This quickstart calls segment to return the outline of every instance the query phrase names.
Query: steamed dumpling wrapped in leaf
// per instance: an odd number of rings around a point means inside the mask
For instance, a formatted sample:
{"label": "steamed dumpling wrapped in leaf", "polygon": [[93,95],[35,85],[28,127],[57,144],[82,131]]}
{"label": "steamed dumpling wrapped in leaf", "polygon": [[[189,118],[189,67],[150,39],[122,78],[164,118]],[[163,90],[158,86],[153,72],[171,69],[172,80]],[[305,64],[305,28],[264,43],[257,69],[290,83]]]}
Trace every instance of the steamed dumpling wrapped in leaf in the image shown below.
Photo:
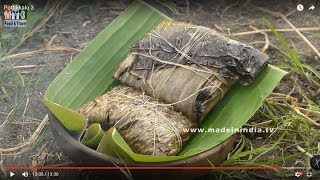
{"label": "steamed dumpling wrapped in leaf", "polygon": [[80,108],[77,111],[89,119],[89,123],[99,122],[100,123],[108,123],[110,127],[114,126],[128,144],[133,151],[140,154],[159,156],[163,156],[176,155],[181,149],[184,143],[191,137],[192,133],[186,131],[186,129],[197,127],[198,124],[187,118],[180,113],[175,111],[171,105],[165,104],[132,88],[123,86],[117,86],[105,94],[84,105]]}
{"label": "steamed dumpling wrapped in leaf", "polygon": [[238,81],[244,85],[251,83],[256,75],[267,65],[268,57],[254,48],[236,41],[227,38],[208,28],[180,22],[172,21],[163,21],[158,27],[151,31],[141,40],[133,45],[131,53],[128,56],[115,70],[113,77],[122,83],[143,91],[147,94],[166,103],[172,104],[177,111],[181,112],[191,120],[201,122],[204,117],[223,96],[227,91],[231,85]]}

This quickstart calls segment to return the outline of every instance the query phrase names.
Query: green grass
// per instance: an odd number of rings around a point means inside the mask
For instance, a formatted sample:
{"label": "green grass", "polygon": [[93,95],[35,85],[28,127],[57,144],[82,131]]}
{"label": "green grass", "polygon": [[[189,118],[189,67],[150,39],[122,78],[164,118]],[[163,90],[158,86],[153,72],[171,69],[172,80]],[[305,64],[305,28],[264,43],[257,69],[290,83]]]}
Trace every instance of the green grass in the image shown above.
{"label": "green grass", "polygon": [[[48,78],[50,71],[38,68],[31,69],[27,69],[29,72],[19,69],[15,69],[15,66],[22,65],[26,65],[24,59],[20,58],[10,59],[11,60],[0,59],[0,88],[5,88],[7,95],[0,91],[0,136],[4,139],[1,143],[1,148],[13,148],[17,147],[22,143],[28,140],[33,132],[37,127],[39,123],[36,118],[44,118],[39,116],[36,108],[31,106],[35,100],[34,97],[38,96],[40,82]],[[46,15],[47,8],[37,8],[33,11],[28,11],[27,27],[23,27],[9,28],[3,27],[0,33],[0,58],[9,55],[8,52],[13,51],[10,55],[21,52],[21,51],[18,47],[24,43],[28,45],[29,41],[23,41],[22,39],[30,34],[30,33]],[[32,155],[37,153],[35,150],[48,139],[50,134],[46,132],[42,132],[40,136],[29,146],[24,147],[16,151],[12,151],[8,154],[3,154],[3,158],[7,160],[8,165],[14,162],[12,159],[22,159],[22,164],[32,163],[25,160],[20,156]],[[39,38],[44,31],[37,31],[30,39]],[[44,131],[48,131],[51,129],[45,128]],[[9,134],[9,136],[4,137],[4,134]],[[24,49],[24,51],[28,51],[28,49]],[[16,49],[16,52],[11,50]]]}
{"label": "green grass", "polygon": [[[13,61],[4,61],[4,62],[0,59],[0,88],[6,88],[7,94],[0,93],[0,102],[4,101],[10,96],[10,104],[14,104],[13,108],[11,109],[9,114],[6,118],[7,120],[16,116],[18,111],[20,110],[26,100],[28,94],[33,92],[37,86],[39,79],[34,79],[33,74],[32,76],[20,74],[18,70],[11,67],[17,62]],[[22,43],[21,39],[27,35],[37,24],[37,23],[46,16],[47,7],[43,8],[37,8],[31,12],[31,10],[27,11],[27,27],[7,28],[3,27],[3,31],[0,32],[0,58],[9,55],[7,53],[14,49]],[[39,33],[34,36],[34,38],[39,36]]]}
{"label": "green grass", "polygon": [[295,72],[304,76],[311,82],[318,86],[320,89],[320,72],[319,72],[315,69],[309,65],[302,62],[297,51],[293,48],[289,46],[287,42],[279,32],[277,32],[273,26],[267,19],[263,18],[263,21],[266,26],[271,30],[273,34],[281,44],[284,48],[287,53],[285,53],[285,59],[286,59],[288,63],[283,63],[283,68],[285,68]]}
{"label": "green grass", "polygon": [[[12,108],[6,111],[10,112],[5,119],[8,120],[17,118],[21,113],[21,112],[25,105],[27,98],[36,91],[37,88],[40,81],[47,78],[47,77],[50,72],[48,71],[41,71],[39,75],[35,76],[33,74],[29,74],[29,76],[23,75],[20,74],[18,70],[17,70],[13,68],[6,67],[8,68],[3,68],[3,73],[1,77],[0,78],[0,87],[5,85],[6,84],[10,84],[10,86],[6,86],[7,94],[1,94],[0,98],[0,102],[5,101],[6,97],[10,96],[10,104],[13,104]],[[0,121],[0,125],[5,122]]]}
{"label": "green grass", "polygon": [[[320,114],[320,106],[308,96],[304,87],[299,87],[300,79],[294,85],[296,94],[292,95],[294,99],[287,99],[284,97],[280,100],[271,98],[264,101],[263,105],[256,114],[257,118],[253,118],[255,123],[259,126],[263,124],[263,127],[275,128],[277,130],[260,141],[263,141],[262,146],[256,144],[257,140],[247,138],[245,134],[242,134],[236,147],[230,154],[229,158],[220,165],[225,166],[256,166],[265,165],[290,167],[301,161],[303,164],[299,163],[295,166],[304,166],[306,169],[309,165],[309,158],[305,152],[301,152],[297,147],[298,146],[302,148],[308,153],[312,155],[319,154],[320,150],[319,144],[320,140],[320,134],[319,127],[310,124],[306,118],[293,111],[292,108],[303,108]],[[283,55],[284,63],[283,61],[279,67],[292,72],[288,75],[294,77],[301,76],[312,85],[319,89],[320,85],[320,73],[310,66],[302,61],[296,49],[290,46],[280,33],[276,32],[275,29],[267,19],[263,19],[264,24],[271,30],[273,34],[280,43],[282,47],[275,47],[278,51],[278,53]],[[257,171],[212,171],[210,175],[210,179],[255,179],[267,175]],[[277,171],[268,171],[269,173],[285,179],[291,179],[287,176],[293,176],[296,170],[285,169]],[[312,119],[317,122],[320,122],[320,116],[313,116]],[[320,172],[312,171],[313,176],[320,175]],[[268,157],[274,155],[273,159]]]}

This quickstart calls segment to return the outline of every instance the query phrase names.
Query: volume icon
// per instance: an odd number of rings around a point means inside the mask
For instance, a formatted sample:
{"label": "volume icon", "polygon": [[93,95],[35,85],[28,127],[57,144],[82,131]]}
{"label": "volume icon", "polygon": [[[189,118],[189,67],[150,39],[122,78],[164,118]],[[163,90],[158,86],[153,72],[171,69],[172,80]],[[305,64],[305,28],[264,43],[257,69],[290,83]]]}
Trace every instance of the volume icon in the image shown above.
{"label": "volume icon", "polygon": [[27,171],[26,171],[22,173],[22,176],[27,177],[29,176],[27,175],[29,175]]}

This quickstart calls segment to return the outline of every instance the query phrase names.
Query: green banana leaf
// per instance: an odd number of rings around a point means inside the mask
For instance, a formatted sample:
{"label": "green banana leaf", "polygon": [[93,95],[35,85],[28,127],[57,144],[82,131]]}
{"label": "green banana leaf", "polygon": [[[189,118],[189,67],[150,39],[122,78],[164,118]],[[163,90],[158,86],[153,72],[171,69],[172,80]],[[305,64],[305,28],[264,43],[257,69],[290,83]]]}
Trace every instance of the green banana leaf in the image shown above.
{"label": "green banana leaf", "polygon": [[131,160],[139,162],[161,162],[177,160],[185,158],[189,156],[155,156],[145,155],[134,153],[122,137],[115,128],[111,127],[106,133],[99,145],[96,151],[106,154],[121,158],[121,159],[126,160]]}
{"label": "green banana leaf", "polygon": [[95,123],[89,127],[82,140],[81,141],[83,144],[93,149],[97,149],[98,146],[101,141],[101,140],[105,134],[100,125],[101,124]]}
{"label": "green banana leaf", "polygon": [[[191,138],[183,149],[180,153],[180,155],[185,155],[185,156],[197,154],[198,153],[209,149],[219,144],[235,133],[232,129],[237,129],[243,126],[255,113],[262,104],[264,100],[273,90],[277,85],[282,78],[286,73],[286,72],[282,70],[271,65],[268,65],[265,69],[261,71],[254,81],[254,82],[247,86],[243,86],[239,83],[235,84],[227,93],[223,98],[209,113],[202,123],[202,127],[206,132],[196,134]],[[226,129],[225,132],[210,132],[210,129],[219,129],[220,131],[224,128],[229,129],[229,133]]]}
{"label": "green banana leaf", "polygon": [[163,19],[167,19],[167,17],[143,2],[136,1],[128,8],[106,28],[95,37],[83,51],[77,55],[69,65],[63,69],[50,85],[47,90],[44,97],[44,103],[49,109],[71,133],[74,138],[79,139],[81,135],[84,131],[87,124],[85,117],[73,111],[85,103],[101,95],[111,87],[116,84],[112,78],[112,74],[114,67],[122,61],[127,55],[131,46],[138,40],[160,23]]}
{"label": "green banana leaf", "polygon": [[[98,96],[102,95],[112,87],[118,83],[112,79],[112,73],[116,65],[120,63],[127,55],[132,44],[139,40],[147,33],[154,28],[163,20],[168,19],[167,17],[145,3],[140,1],[135,1],[128,8],[95,38],[89,44],[55,79],[46,91],[44,98],[44,102],[50,111],[55,115],[74,138],[79,139],[84,132],[87,125],[87,119],[74,110]],[[287,72],[270,65],[263,70],[251,85],[247,86],[236,84],[214,108],[204,120],[202,125],[205,130],[209,128],[239,128],[245,124],[254,114],[262,103],[265,97],[268,96]],[[145,162],[156,162],[171,161],[188,157],[200,153],[216,146],[231,136],[234,132],[227,131],[222,133],[203,132],[194,134],[190,141],[186,144],[178,156],[160,157],[143,155],[134,153],[115,129],[111,129],[102,135],[102,130],[97,127],[90,127],[84,137],[87,139],[81,141],[92,147],[97,147],[97,151],[124,159]],[[101,142],[96,140],[102,137]]]}

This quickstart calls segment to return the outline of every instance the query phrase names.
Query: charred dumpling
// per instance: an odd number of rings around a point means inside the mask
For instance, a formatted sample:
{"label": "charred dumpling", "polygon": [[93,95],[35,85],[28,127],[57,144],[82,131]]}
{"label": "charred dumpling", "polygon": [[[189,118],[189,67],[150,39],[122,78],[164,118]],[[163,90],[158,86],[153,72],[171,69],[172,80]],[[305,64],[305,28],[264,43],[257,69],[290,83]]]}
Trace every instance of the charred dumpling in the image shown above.
{"label": "charred dumpling", "polygon": [[184,116],[180,113],[175,111],[171,105],[165,104],[132,88],[124,86],[117,86],[105,94],[82,106],[78,111],[80,113],[87,117],[90,123],[98,122],[100,123],[107,122],[110,127],[115,127],[134,152],[142,154],[158,156],[163,156],[176,155],[181,149],[184,143],[193,135],[185,130],[197,127],[197,124]]}
{"label": "charred dumpling", "polygon": [[174,21],[163,21],[158,27],[151,31],[142,39],[133,45],[128,56],[115,70],[113,77],[129,87],[119,85],[107,93],[82,106],[78,111],[89,119],[89,124],[95,122],[103,123],[116,128],[134,152],[147,155],[162,156],[176,155],[181,149],[185,143],[193,134],[187,129],[199,127],[204,117],[224,95],[232,85],[238,81],[244,85],[250,84],[256,76],[267,64],[268,57],[259,51],[252,47],[227,38],[208,28]]}
{"label": "charred dumpling", "polygon": [[255,77],[267,64],[268,57],[253,47],[244,44],[227,38],[208,28],[180,22],[172,21],[163,21],[157,28],[149,32],[144,38],[133,45],[130,53],[126,59],[115,70],[113,77],[122,83],[143,91],[147,94],[162,101],[173,105],[175,109],[192,120],[200,123],[204,117],[236,81],[240,81],[244,85],[251,83]]}

